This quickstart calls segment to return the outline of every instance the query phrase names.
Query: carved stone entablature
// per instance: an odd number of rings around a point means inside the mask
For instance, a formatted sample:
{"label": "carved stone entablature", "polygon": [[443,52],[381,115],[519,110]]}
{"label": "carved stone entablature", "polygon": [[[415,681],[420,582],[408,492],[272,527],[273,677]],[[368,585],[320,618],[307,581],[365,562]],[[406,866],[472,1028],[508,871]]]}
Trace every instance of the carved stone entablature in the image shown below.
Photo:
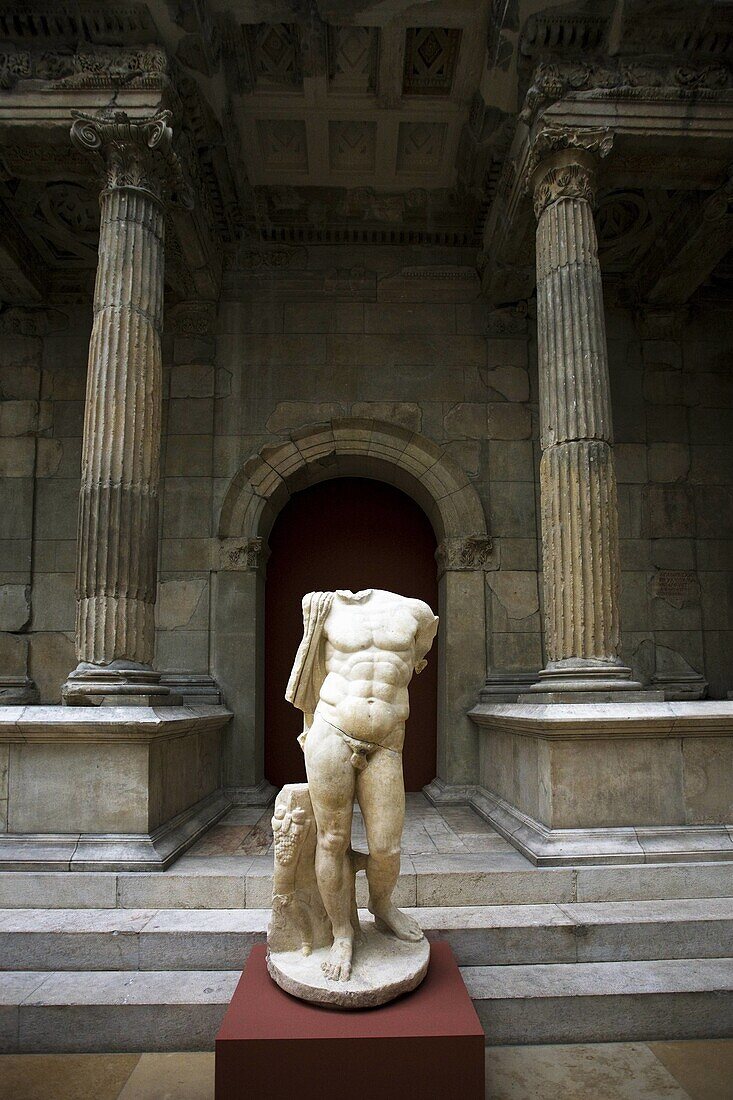
{"label": "carved stone entablature", "polygon": [[178,302],[166,311],[165,320],[165,329],[169,334],[207,336],[212,334],[216,313],[216,303],[212,301],[204,301],[197,299]]}
{"label": "carved stone entablature", "polygon": [[40,52],[28,50],[9,50],[0,54],[0,87],[7,90],[22,80],[42,81],[53,88],[66,90],[116,87],[122,85],[127,89],[161,89],[166,85],[168,77],[168,59],[164,49],[154,44],[141,47],[128,47],[90,46],[73,52],[62,50],[47,50]]}
{"label": "carved stone entablature", "polygon": [[493,543],[491,537],[485,535],[462,538],[449,538],[442,541],[436,551],[436,558],[439,576],[448,571],[456,571],[479,570],[489,567],[493,552]]}
{"label": "carved stone entablature", "polygon": [[528,331],[528,304],[525,299],[510,306],[494,309],[489,312],[487,318],[486,335],[494,337],[526,336]]}
{"label": "carved stone entablature", "polygon": [[48,308],[26,308],[18,306],[11,306],[0,310],[0,333],[34,336],[44,336],[54,332],[64,331],[68,327],[68,318],[66,314],[58,309]]}
{"label": "carved stone entablature", "polygon": [[542,62],[536,68],[519,117],[520,121],[530,126],[544,109],[573,92],[593,92],[595,97],[613,96],[626,98],[681,99],[693,97],[697,99],[712,98],[733,87],[733,75],[729,67],[720,64],[666,63],[655,65],[640,61],[593,64],[578,61],[574,62]]}
{"label": "carved stone entablature", "polygon": [[145,190],[160,200],[168,193],[184,205],[192,206],[192,199],[189,187],[184,179],[180,161],[173,149],[173,132],[170,126],[171,111],[161,111],[151,117],[139,120],[131,119],[123,110],[89,115],[75,111],[71,113],[75,120],[71,129],[71,139],[78,148],[92,157],[103,174],[106,188],[111,189],[127,187]]}
{"label": "carved stone entablature", "polygon": [[230,571],[254,573],[263,572],[269,555],[269,549],[264,539],[259,536],[245,539],[229,538],[221,540],[219,544],[219,569],[223,571]]}
{"label": "carved stone entablature", "polygon": [[[613,135],[610,130],[602,128],[586,129],[557,126],[548,126],[541,129],[534,140],[525,175],[525,187],[534,189],[534,207],[537,218],[546,207],[562,198],[582,198],[592,203],[594,199],[594,159],[606,156],[612,148]],[[555,162],[553,155],[565,151],[579,155],[565,158],[559,164]],[[547,168],[542,166],[547,160]]]}

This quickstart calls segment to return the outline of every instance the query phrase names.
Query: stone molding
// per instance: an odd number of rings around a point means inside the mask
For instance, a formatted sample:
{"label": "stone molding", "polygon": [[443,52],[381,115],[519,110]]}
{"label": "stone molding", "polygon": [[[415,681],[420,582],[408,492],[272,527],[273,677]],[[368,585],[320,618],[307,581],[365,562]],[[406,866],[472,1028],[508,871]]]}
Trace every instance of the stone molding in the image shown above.
{"label": "stone molding", "polygon": [[484,511],[478,494],[458,465],[436,444],[424,436],[388,422],[366,418],[339,417],[325,423],[308,425],[293,432],[283,441],[269,444],[248,460],[232,480],[223,501],[219,519],[218,538],[231,549],[247,546],[241,540],[265,540],[277,514],[292,492],[322,480],[340,476],[370,476],[393,484],[413,497],[426,512],[440,541],[488,540]]}
{"label": "stone molding", "polygon": [[173,131],[169,124],[172,116],[169,110],[160,111],[151,117],[140,119],[130,118],[125,111],[117,111],[92,115],[77,111],[72,111],[71,139],[75,146],[94,160],[103,177],[105,189],[130,188],[147,192],[161,203],[169,194],[190,209],[193,205],[191,191],[184,178],[181,163],[173,148]]}
{"label": "stone molding", "polygon": [[491,537],[484,535],[461,538],[451,538],[443,540],[439,545],[435,555],[438,566],[439,575],[447,571],[481,570],[489,567],[493,553],[493,542]]}

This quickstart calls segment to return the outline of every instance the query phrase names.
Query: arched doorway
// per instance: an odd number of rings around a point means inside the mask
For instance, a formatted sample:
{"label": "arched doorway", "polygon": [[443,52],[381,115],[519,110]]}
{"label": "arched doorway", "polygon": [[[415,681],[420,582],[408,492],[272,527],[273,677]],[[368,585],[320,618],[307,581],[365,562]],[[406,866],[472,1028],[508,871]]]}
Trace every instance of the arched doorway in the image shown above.
{"label": "arched doorway", "polygon": [[[274,785],[305,780],[303,757],[296,739],[302,728],[301,714],[283,699],[285,688],[302,632],[301,599],[306,592],[316,590],[382,588],[422,599],[437,611],[438,592],[435,556],[436,538],[427,517],[412,499],[390,484],[363,478],[336,478],[295,493],[280,512],[269,536],[270,556],[267,568],[265,607],[265,776]],[[410,689],[410,713],[403,756],[406,790],[419,790],[436,776],[437,670],[437,641],[424,672],[412,681]]]}

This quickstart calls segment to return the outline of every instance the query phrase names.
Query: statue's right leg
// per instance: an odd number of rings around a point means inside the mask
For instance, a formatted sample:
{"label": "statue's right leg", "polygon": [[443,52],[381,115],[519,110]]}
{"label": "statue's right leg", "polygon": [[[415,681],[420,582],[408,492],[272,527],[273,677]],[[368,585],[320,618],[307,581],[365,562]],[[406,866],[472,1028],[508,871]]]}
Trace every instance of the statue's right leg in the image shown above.
{"label": "statue's right leg", "polygon": [[352,869],[349,854],[354,799],[355,773],[350,761],[351,751],[334,729],[327,723],[316,717],[308,733],[305,745],[305,759],[309,790],[317,826],[316,876],[323,903],[332,925],[333,941],[328,960],[322,965],[328,979],[346,981],[350,977],[353,951],[354,931],[351,922]]}

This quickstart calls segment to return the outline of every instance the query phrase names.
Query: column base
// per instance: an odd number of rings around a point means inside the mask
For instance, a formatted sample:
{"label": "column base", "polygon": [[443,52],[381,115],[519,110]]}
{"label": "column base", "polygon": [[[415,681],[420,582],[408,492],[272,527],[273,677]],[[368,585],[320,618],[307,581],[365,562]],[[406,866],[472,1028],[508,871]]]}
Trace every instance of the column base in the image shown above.
{"label": "column base", "polygon": [[161,674],[148,667],[125,661],[115,661],[106,667],[82,662],[70,674],[62,689],[62,703],[67,706],[178,706],[182,704],[181,695],[173,693],[168,685],[161,683]]}
{"label": "column base", "polygon": [[479,703],[485,703],[516,702],[519,694],[531,690],[538,676],[538,671],[495,670],[489,673],[483,686],[479,691]]}
{"label": "column base", "polygon": [[[526,694],[519,695],[519,701],[535,703],[550,702],[571,702],[613,701],[619,692],[623,692],[624,701],[634,701],[638,692],[639,701],[649,700],[650,696],[641,683],[632,679],[632,670],[617,660],[573,658],[552,663],[539,672],[539,677]],[[658,692],[650,697],[662,699],[664,694]]]}
{"label": "column base", "polygon": [[0,677],[0,706],[17,706],[38,704],[39,700],[39,692],[35,682],[26,676],[18,676],[6,675]]}

